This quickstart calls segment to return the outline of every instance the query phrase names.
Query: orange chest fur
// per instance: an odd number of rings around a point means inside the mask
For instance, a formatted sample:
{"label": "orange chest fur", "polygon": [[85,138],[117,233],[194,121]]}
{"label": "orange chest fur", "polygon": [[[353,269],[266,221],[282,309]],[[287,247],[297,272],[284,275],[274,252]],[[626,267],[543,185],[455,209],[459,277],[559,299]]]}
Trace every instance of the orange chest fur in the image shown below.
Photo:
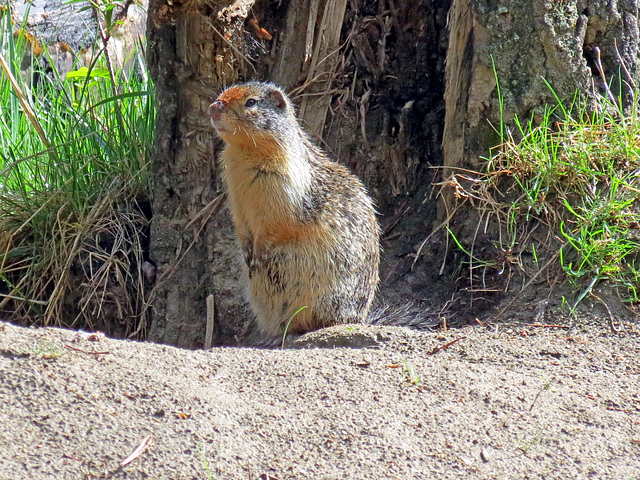
{"label": "orange chest fur", "polygon": [[239,162],[237,156],[231,161],[223,155],[229,198],[235,225],[239,235],[243,232],[250,233],[257,244],[280,244],[304,241],[317,235],[318,225],[302,224],[299,219],[301,206],[292,193],[293,186],[287,175],[273,166],[257,166],[250,161]]}

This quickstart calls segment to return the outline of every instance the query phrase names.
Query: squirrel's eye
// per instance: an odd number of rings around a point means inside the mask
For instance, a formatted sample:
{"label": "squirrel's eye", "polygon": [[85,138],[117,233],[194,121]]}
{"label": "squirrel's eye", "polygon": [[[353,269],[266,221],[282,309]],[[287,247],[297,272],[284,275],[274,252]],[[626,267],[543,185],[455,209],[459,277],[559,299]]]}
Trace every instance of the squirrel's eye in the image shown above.
{"label": "squirrel's eye", "polygon": [[246,107],[251,107],[256,105],[257,103],[258,102],[254,99],[248,99],[245,104]]}

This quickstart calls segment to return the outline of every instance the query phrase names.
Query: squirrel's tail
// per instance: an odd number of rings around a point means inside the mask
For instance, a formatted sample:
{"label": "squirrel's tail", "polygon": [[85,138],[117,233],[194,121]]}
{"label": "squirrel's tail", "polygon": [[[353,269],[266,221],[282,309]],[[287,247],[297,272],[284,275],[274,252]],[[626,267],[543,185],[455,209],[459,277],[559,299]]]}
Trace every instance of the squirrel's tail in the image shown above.
{"label": "squirrel's tail", "polygon": [[389,305],[384,302],[373,306],[367,318],[366,323],[371,325],[388,326],[401,326],[413,328],[419,330],[428,330],[433,329],[439,326],[441,322],[436,312],[430,312],[425,308],[410,303],[403,305]]}

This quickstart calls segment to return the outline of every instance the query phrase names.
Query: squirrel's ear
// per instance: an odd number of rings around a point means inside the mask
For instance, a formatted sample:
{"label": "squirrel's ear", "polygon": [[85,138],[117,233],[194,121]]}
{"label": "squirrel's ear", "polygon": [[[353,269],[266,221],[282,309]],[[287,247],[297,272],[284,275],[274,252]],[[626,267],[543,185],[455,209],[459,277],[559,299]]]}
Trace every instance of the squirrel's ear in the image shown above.
{"label": "squirrel's ear", "polygon": [[270,94],[277,108],[283,110],[286,108],[286,101],[282,93],[278,90],[272,90]]}

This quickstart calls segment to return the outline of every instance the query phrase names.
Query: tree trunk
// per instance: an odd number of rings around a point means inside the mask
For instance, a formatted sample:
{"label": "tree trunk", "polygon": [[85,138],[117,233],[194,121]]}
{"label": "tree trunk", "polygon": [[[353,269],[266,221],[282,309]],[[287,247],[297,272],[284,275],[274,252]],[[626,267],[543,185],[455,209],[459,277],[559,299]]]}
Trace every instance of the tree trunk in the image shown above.
{"label": "tree trunk", "polygon": [[214,11],[205,4],[199,5],[186,3],[180,6],[159,1],[151,1],[148,22],[149,56],[148,63],[156,85],[158,108],[156,151],[154,170],[155,187],[151,236],[151,257],[157,268],[157,280],[152,294],[153,314],[150,336],[155,341],[190,347],[202,345],[205,328],[207,295],[214,294],[216,318],[245,315],[240,289],[236,288],[239,274],[235,264],[234,239],[229,217],[225,210],[221,184],[215,161],[217,143],[207,116],[208,106],[223,86],[233,84],[248,67],[241,52],[242,42],[235,39],[233,35],[242,35],[245,18],[253,2],[227,2]]}
{"label": "tree trunk", "polygon": [[[456,237],[478,258],[491,260],[497,258],[496,266],[509,261],[510,251],[500,251],[496,246],[507,248],[499,239],[499,226],[489,221],[472,208],[456,209],[461,203],[457,195],[466,173],[482,171],[489,149],[500,144],[500,124],[513,127],[516,114],[524,125],[531,119],[538,125],[546,106],[555,106],[559,98],[567,108],[577,93],[595,106],[595,96],[608,96],[603,84],[610,83],[613,95],[629,103],[628,91],[618,92],[619,80],[629,82],[625,69],[634,76],[640,66],[639,56],[638,11],[635,2],[604,2],[597,0],[568,0],[559,2],[511,0],[454,0],[450,14],[450,35],[447,59],[445,102],[446,110],[443,140],[444,158],[444,185],[439,206],[439,219],[448,225]],[[510,286],[519,291],[518,281],[509,282],[511,276],[496,268],[493,276],[482,269],[481,287],[475,287],[484,301],[492,294],[487,292],[507,292]],[[473,272],[470,266],[467,281],[467,286],[474,282]],[[479,306],[477,302],[470,311],[472,320],[477,314]],[[517,139],[517,127],[510,131]],[[500,293],[490,301],[500,301]],[[530,248],[520,244],[516,248]]]}
{"label": "tree trunk", "polygon": [[[270,80],[284,86],[298,105],[301,121],[331,157],[348,165],[365,182],[378,204],[384,233],[380,296],[396,303],[408,300],[443,306],[455,289],[455,272],[443,268],[448,249],[435,237],[426,238],[444,217],[451,192],[438,205],[432,184],[458,168],[480,168],[481,159],[499,140],[495,127],[504,119],[537,117],[545,104],[572,97],[576,90],[588,96],[601,89],[596,46],[607,80],[618,73],[619,57],[632,73],[638,68],[638,14],[632,2],[517,0],[377,0],[318,0],[207,2],[195,0],[186,3],[151,0],[149,18],[149,62],[156,83],[159,111],[151,255],[159,273],[153,296],[152,340],[187,346],[202,346],[208,305],[214,305],[218,342],[229,342],[250,317],[242,297],[239,256],[215,160],[219,147],[206,116],[207,106],[225,86],[252,78]],[[478,219],[466,211],[459,234],[472,237]],[[498,102],[496,78],[500,81],[503,103]]]}
{"label": "tree trunk", "polygon": [[[511,124],[516,114],[523,119],[542,114],[545,105],[554,105],[557,97],[569,103],[576,91],[588,98],[596,92],[602,93],[603,80],[598,70],[597,48],[601,53],[601,62],[605,76],[615,90],[622,60],[629,72],[637,72],[639,65],[638,9],[633,2],[604,2],[597,0],[567,0],[562,2],[510,0],[453,0],[450,16],[451,34],[447,56],[446,115],[443,141],[445,166],[477,169],[488,148],[500,143],[495,131],[502,119]],[[498,100],[496,76],[504,98],[502,110]],[[548,88],[543,79],[549,83],[553,91]]]}
{"label": "tree trunk", "polygon": [[157,282],[152,296],[153,314],[150,338],[156,341],[191,347],[202,346],[205,330],[207,296],[214,295],[217,342],[229,342],[250,317],[243,300],[239,256],[214,159],[219,148],[206,115],[207,106],[226,85],[251,78],[271,80],[285,87],[299,107],[301,120],[330,156],[349,165],[363,179],[378,202],[387,238],[383,241],[387,253],[382,268],[383,296],[432,298],[424,289],[438,276],[428,269],[411,273],[412,256],[407,255],[427,234],[435,215],[435,204],[428,199],[434,174],[428,166],[441,164],[441,134],[442,130],[447,1],[290,0],[280,3],[259,1],[168,3],[164,0],[151,0],[148,25],[149,63],[156,86],[158,102],[157,152],[154,164],[155,188],[153,225],[151,235],[151,257],[157,268]]}

